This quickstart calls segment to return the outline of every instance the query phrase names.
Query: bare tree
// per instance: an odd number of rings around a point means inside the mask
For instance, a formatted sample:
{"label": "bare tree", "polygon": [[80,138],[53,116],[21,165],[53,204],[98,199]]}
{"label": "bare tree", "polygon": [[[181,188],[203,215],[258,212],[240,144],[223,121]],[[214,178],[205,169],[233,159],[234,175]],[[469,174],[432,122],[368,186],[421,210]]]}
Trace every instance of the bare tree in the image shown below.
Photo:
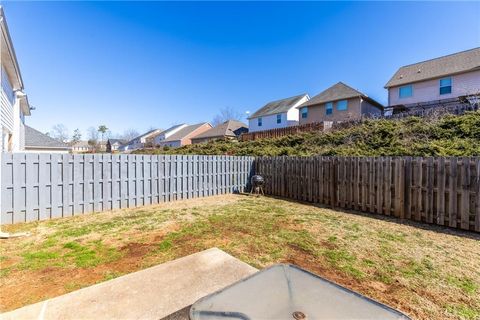
{"label": "bare tree", "polygon": [[138,131],[134,129],[126,129],[119,137],[124,140],[129,141],[140,135]]}
{"label": "bare tree", "polygon": [[221,109],[219,113],[212,119],[212,123],[210,123],[214,126],[216,126],[228,120],[234,120],[241,121],[243,117],[243,114],[234,109],[230,107],[226,107]]}
{"label": "bare tree", "polygon": [[60,141],[65,142],[69,139],[69,134],[68,130],[66,126],[62,124],[57,124],[53,126],[51,132],[50,130],[49,136]]}
{"label": "bare tree", "polygon": [[96,128],[92,127],[89,127],[87,133],[88,131],[88,139],[90,144],[90,141],[94,142],[95,145],[98,142],[99,134]]}

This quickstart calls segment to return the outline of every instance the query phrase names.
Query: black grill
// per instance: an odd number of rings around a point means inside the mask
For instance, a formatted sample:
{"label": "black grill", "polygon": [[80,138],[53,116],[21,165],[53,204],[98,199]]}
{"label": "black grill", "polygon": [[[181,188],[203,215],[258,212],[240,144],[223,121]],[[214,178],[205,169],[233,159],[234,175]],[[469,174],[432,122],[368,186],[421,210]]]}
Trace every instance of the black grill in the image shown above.
{"label": "black grill", "polygon": [[251,192],[249,193],[254,193],[258,195],[260,194],[264,194],[263,189],[263,187],[265,183],[265,181],[263,177],[259,175],[253,175],[251,179]]}

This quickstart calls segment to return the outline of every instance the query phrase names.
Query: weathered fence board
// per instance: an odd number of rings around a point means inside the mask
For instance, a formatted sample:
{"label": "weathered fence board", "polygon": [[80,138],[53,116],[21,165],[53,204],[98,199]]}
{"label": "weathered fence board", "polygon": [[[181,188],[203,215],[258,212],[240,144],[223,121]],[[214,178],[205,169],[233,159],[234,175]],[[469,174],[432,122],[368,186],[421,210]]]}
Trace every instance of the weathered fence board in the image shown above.
{"label": "weathered fence board", "polygon": [[480,232],[480,158],[476,157],[449,158],[391,157],[314,157],[260,157],[255,160],[256,173],[266,178],[265,194],[280,196],[342,208],[351,209],[408,219],[421,222],[449,226],[455,228]]}
{"label": "weathered fence board", "polygon": [[1,155],[1,223],[6,224],[42,220],[121,208],[127,208],[181,199],[236,192],[245,192],[252,173],[254,157],[210,156],[131,155],[92,154],[86,155],[16,153]]}

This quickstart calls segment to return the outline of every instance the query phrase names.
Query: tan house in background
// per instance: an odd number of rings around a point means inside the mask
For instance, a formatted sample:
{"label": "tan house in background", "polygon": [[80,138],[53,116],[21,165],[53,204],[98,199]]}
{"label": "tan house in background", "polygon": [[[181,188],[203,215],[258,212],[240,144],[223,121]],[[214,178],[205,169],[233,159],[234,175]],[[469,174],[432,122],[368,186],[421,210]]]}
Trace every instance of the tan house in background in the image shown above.
{"label": "tan house in background", "polygon": [[207,142],[213,140],[224,140],[237,139],[243,133],[248,132],[248,128],[246,124],[236,120],[228,120],[202,133],[191,138],[192,144]]}
{"label": "tan house in background", "polygon": [[212,129],[212,126],[206,122],[197,124],[191,125],[184,127],[172,135],[163,140],[159,142],[158,146],[163,147],[168,146],[173,148],[192,144],[191,138]]}
{"label": "tan house in background", "polygon": [[388,104],[395,109],[406,109],[417,106],[440,105],[444,105],[450,103],[457,103],[468,96],[475,95],[480,95],[480,47],[469,50],[433,59],[401,67],[397,71],[384,87],[388,90]]}
{"label": "tan house in background", "polygon": [[309,123],[324,122],[330,123],[334,122],[360,119],[363,115],[382,114],[383,108],[381,104],[355,89],[341,82],[339,82],[317,95],[313,97],[308,101],[299,106],[300,113],[299,124],[301,125]]}
{"label": "tan house in background", "polygon": [[71,144],[71,152],[74,153],[85,153],[90,152],[93,150],[93,146],[88,143],[89,142],[85,140],[81,140]]}

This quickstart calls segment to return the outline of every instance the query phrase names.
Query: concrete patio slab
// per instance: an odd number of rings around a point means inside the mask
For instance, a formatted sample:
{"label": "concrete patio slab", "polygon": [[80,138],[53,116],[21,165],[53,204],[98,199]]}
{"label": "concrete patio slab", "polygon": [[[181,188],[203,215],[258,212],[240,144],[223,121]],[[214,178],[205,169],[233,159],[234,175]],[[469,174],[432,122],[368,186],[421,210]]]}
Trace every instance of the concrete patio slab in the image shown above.
{"label": "concrete patio slab", "polygon": [[192,304],[198,299],[229,285],[257,271],[258,270],[216,248],[213,248],[108,281],[72,292],[64,295],[31,305],[0,315],[0,320],[21,319],[126,319],[160,319],[176,312]]}

